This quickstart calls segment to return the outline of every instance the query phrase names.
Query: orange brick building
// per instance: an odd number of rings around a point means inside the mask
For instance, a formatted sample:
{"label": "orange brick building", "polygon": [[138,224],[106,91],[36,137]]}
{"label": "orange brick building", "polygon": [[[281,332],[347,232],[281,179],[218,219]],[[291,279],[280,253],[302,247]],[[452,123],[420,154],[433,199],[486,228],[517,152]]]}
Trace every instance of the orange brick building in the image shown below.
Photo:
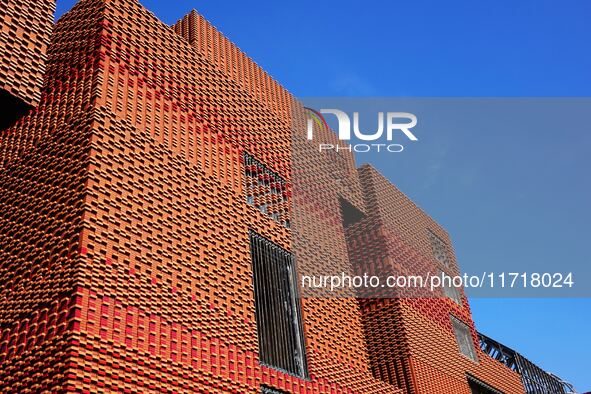
{"label": "orange brick building", "polygon": [[28,0],[3,0],[0,9],[0,58],[0,103],[2,110],[2,117],[0,121],[0,129],[4,129],[10,126],[20,117],[39,102],[41,94],[41,88],[45,71],[46,51],[49,43],[53,21],[53,14],[55,7],[55,1]]}
{"label": "orange brick building", "polygon": [[[42,95],[27,102],[37,107],[0,133],[0,386],[5,392],[248,393],[497,393],[516,394],[525,393],[518,374],[480,350],[466,297],[459,293],[433,298],[360,299],[352,297],[297,296],[295,268],[313,273],[316,267],[356,270],[365,265],[409,269],[438,267],[451,273],[459,271],[447,233],[370,166],[357,169],[352,154],[341,154],[338,159],[312,150],[301,136],[306,127],[306,112],[299,102],[198,14],[192,12],[171,28],[133,0],[82,0],[56,24],[49,47]],[[330,130],[317,130],[318,137],[332,142],[336,137]],[[19,92],[18,83],[10,80],[5,90]],[[29,82],[23,75],[21,84],[36,87],[38,75]],[[25,17],[17,6],[10,18]],[[279,282],[281,287],[264,287]]]}

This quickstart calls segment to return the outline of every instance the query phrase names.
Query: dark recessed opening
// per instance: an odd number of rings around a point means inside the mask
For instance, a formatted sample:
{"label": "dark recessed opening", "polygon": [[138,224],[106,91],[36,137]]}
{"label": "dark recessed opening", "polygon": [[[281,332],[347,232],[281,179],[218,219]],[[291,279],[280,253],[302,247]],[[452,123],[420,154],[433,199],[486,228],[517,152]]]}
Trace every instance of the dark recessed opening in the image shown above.
{"label": "dark recessed opening", "polygon": [[271,387],[267,386],[261,386],[261,394],[290,394],[286,392],[281,390],[275,389]]}
{"label": "dark recessed opening", "polygon": [[364,218],[366,215],[342,197],[339,197],[340,206],[342,217],[344,227],[347,227],[351,225],[356,223]]}
{"label": "dark recessed opening", "polygon": [[19,98],[0,88],[0,106],[2,113],[0,117],[0,130],[4,130],[9,128],[14,125],[17,121],[27,113],[32,107]]}
{"label": "dark recessed opening", "polygon": [[469,374],[468,373],[467,378],[472,394],[505,394],[500,391],[480,380]]}

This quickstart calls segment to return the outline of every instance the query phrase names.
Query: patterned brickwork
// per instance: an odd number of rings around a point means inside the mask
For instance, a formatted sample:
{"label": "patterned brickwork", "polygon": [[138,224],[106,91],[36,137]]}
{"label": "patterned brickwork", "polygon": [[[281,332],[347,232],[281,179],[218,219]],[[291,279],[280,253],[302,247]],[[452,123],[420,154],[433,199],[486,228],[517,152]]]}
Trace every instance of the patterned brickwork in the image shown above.
{"label": "patterned brickwork", "polygon": [[[441,294],[427,297],[421,291],[404,293],[404,298],[376,300],[366,299],[360,301],[364,315],[363,321],[374,375],[388,382],[394,383],[412,393],[470,393],[466,378],[467,372],[505,393],[524,393],[523,387],[518,374],[487,356],[480,350],[467,299],[462,291],[460,305]],[[359,168],[360,180],[365,194],[367,214],[366,219],[348,230],[351,260],[360,263],[381,274],[424,274],[442,269],[453,275],[459,271],[448,234],[427,215],[372,167],[366,165]],[[452,328],[451,315],[468,325],[477,353],[476,362],[461,354]],[[438,248],[433,248],[433,236],[437,236]],[[385,331],[385,327],[395,327],[394,332]],[[441,260],[442,252],[447,256]],[[364,242],[373,239],[373,243]]]}
{"label": "patterned brickwork", "polygon": [[[0,202],[28,208],[14,211],[7,225],[14,227],[21,217],[34,217],[34,201],[48,206],[42,215],[63,220],[45,230],[43,221],[33,222],[16,235],[38,247],[49,249],[46,256],[27,249],[4,265],[3,283],[13,287],[26,286],[20,292],[7,292],[3,298],[5,359],[0,376],[3,386],[18,387],[20,392],[35,391],[36,374],[48,374],[47,368],[16,379],[11,372],[50,339],[45,333],[51,325],[53,336],[68,349],[69,359],[60,372],[66,376],[60,387],[69,392],[147,391],[182,392],[256,392],[262,383],[291,392],[329,392],[398,393],[398,389],[370,376],[359,318],[359,309],[355,300],[305,299],[304,312],[310,382],[258,365],[248,233],[251,228],[286,248],[290,248],[290,230],[246,202],[243,155],[246,151],[284,179],[290,179],[291,98],[282,88],[278,95],[259,93],[279,89],[267,87],[266,77],[242,54],[235,63],[246,75],[228,76],[217,60],[195,48],[134,1],[82,1],[58,22],[51,47],[47,82],[40,108],[2,136],[3,174],[7,177],[22,173],[19,198],[9,199],[9,183],[4,184]],[[14,324],[19,318],[57,302],[55,312],[43,314],[30,325]],[[12,233],[3,231],[4,253],[14,255],[20,249]],[[30,236],[31,229],[39,233],[40,239],[55,231],[55,249]],[[350,325],[339,324],[339,316],[352,318]],[[38,269],[51,262],[52,271]],[[48,185],[38,183],[42,173]],[[22,188],[23,182],[38,187]]]}
{"label": "patterned brickwork", "polygon": [[290,191],[288,188],[288,184],[282,177],[270,170],[263,164],[249,154],[244,153],[244,185],[247,203],[254,206],[277,222],[288,228],[292,225],[289,215],[289,209]]}
{"label": "patterned brickwork", "polygon": [[[302,302],[309,379],[302,379],[259,364],[249,239],[250,229],[295,254],[299,270],[311,273],[321,270],[356,272],[353,264],[362,258],[360,235],[371,235],[373,261],[427,267],[437,264],[426,229],[434,232],[448,247],[448,256],[457,270],[447,234],[371,168],[356,169],[352,154],[324,155],[312,148],[300,132],[306,128],[306,111],[290,94],[194,11],[170,28],[134,0],[82,0],[55,25],[48,57],[47,72],[39,106],[0,136],[0,386],[4,392],[255,393],[264,385],[291,393],[465,393],[468,387],[461,375],[467,372],[510,393],[521,393],[514,373],[479,351],[479,365],[461,357],[457,350],[449,318],[450,310],[473,328],[467,303],[462,308],[447,299],[357,300],[351,293],[329,298],[310,293]],[[339,197],[366,213],[366,218],[347,233],[343,227]],[[318,139],[335,142],[334,132],[316,129]]]}
{"label": "patterned brickwork", "polygon": [[72,348],[70,333],[78,328],[73,319],[79,311],[76,307],[75,286],[81,279],[79,275],[82,262],[80,240],[84,219],[85,186],[90,159],[89,152],[93,120],[92,113],[81,111],[90,102],[95,66],[91,56],[95,48],[97,29],[84,29],[76,23],[75,18],[88,17],[102,9],[97,5],[75,12],[56,28],[56,35],[68,35],[49,50],[48,75],[41,101],[37,108],[9,129],[2,131],[0,149],[0,221],[0,275],[2,282],[0,289],[0,328],[2,332],[0,346],[0,387],[9,392],[59,392],[64,390],[69,374],[68,355]]}
{"label": "patterned brickwork", "polygon": [[10,126],[30,108],[37,105],[41,97],[41,89],[45,72],[46,53],[50,38],[53,21],[53,14],[55,6],[55,1],[49,0],[3,0],[0,9],[0,57],[1,61],[0,74],[0,101],[2,105],[2,117],[0,121],[0,130]]}

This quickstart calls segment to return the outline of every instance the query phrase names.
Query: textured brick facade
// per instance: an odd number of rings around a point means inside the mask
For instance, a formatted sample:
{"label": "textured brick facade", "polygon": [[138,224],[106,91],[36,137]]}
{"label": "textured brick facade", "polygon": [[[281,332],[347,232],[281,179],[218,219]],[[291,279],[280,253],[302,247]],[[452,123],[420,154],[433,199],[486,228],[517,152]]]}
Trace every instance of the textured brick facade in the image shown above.
{"label": "textured brick facade", "polygon": [[0,121],[0,130],[10,126],[29,109],[37,104],[41,97],[41,89],[45,72],[46,52],[50,40],[55,4],[55,0],[3,0],[0,7],[0,82],[0,104],[2,108],[2,117]]}
{"label": "textured brick facade", "polygon": [[[458,303],[442,294],[438,297],[428,297],[420,289],[414,294],[410,292],[403,293],[404,297],[387,299],[360,299],[367,346],[374,375],[411,393],[471,393],[467,380],[468,374],[505,393],[524,393],[520,375],[494,360],[480,350],[467,299],[462,293]],[[449,236],[443,229],[371,166],[365,165],[358,169],[359,178],[364,196],[366,217],[346,230],[351,261],[362,266],[364,271],[376,271],[381,274],[421,274],[434,273],[441,270],[452,276],[459,273]],[[477,360],[473,360],[460,353],[452,324],[452,316],[469,326]],[[438,260],[433,245],[433,235],[445,245],[446,260]]]}
{"label": "textured brick facade", "polygon": [[[262,385],[294,393],[469,393],[466,372],[509,394],[523,393],[518,375],[479,351],[477,364],[459,354],[449,318],[450,311],[474,329],[466,299],[461,308],[446,299],[372,300],[312,297],[302,299],[309,379],[302,379],[259,364],[249,240],[250,229],[300,256],[304,270],[312,269],[316,260],[330,258],[335,270],[350,266],[356,255],[354,229],[347,234],[342,225],[338,196],[343,197],[367,215],[361,224],[387,238],[376,250],[404,262],[405,255],[434,265],[426,226],[449,244],[446,233],[370,167],[356,169],[352,155],[344,155],[336,168],[334,159],[306,149],[306,142],[293,136],[306,125],[305,110],[292,96],[200,16],[192,12],[172,28],[162,23],[134,0],[82,0],[54,26],[43,92],[38,107],[0,135],[0,387],[7,392],[150,392],[257,393]],[[245,152],[285,182],[280,193],[264,193],[265,204],[278,211],[262,212],[246,200],[255,186],[249,182]],[[296,199],[291,217],[282,199]],[[320,138],[336,138],[326,129]],[[287,190],[293,182],[298,190]]]}

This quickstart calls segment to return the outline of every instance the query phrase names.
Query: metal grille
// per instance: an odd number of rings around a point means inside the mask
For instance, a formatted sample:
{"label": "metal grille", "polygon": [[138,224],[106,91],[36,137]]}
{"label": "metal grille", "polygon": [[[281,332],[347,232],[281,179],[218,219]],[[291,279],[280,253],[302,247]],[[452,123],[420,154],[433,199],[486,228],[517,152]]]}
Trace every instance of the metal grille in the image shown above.
{"label": "metal grille", "polygon": [[555,394],[572,393],[574,390],[571,385],[561,381],[551,374],[545,371],[518,353],[515,356],[519,371],[521,373],[522,379],[525,389],[528,394]]}
{"label": "metal grille", "polygon": [[251,255],[252,260],[256,316],[258,332],[259,348],[259,358],[261,363],[301,377],[307,377],[307,370],[300,302],[299,298],[294,260],[291,254],[274,243],[251,231],[250,235]]}
{"label": "metal grille", "polygon": [[433,254],[437,261],[438,261],[448,268],[450,264],[447,246],[445,242],[430,230],[428,230],[429,238],[431,243]]}
{"label": "metal grille", "polygon": [[518,372],[515,355],[516,355],[514,351],[509,348],[486,336],[480,333],[478,333],[480,344],[481,349],[490,356],[496,360],[504,364],[511,369]]}
{"label": "metal grille", "polygon": [[478,333],[481,349],[490,356],[515,371],[521,374],[521,379],[527,394],[555,394],[576,393],[572,385],[545,371],[515,351],[508,347],[481,333]]}
{"label": "metal grille", "polygon": [[475,361],[477,361],[476,350],[475,352],[473,340],[471,335],[469,327],[464,323],[455,317],[451,315],[451,319],[455,334],[456,339],[461,353]]}
{"label": "metal grille", "polygon": [[268,216],[285,227],[290,228],[289,207],[289,193],[286,182],[283,178],[256,159],[248,153],[244,153],[244,184],[247,203],[254,206],[264,214]]}

